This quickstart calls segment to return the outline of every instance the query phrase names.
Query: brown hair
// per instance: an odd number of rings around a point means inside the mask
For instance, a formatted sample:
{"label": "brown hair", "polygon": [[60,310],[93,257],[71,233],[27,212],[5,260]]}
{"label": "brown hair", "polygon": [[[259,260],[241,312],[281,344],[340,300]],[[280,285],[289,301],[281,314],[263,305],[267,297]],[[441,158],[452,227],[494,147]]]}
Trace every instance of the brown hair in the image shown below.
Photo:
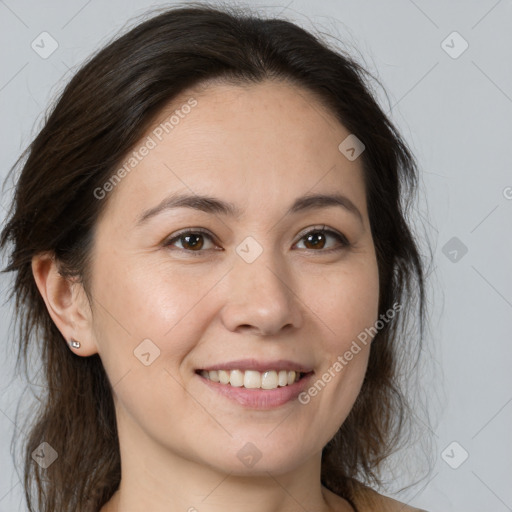
{"label": "brown hair", "polygon": [[[28,347],[34,344],[41,361],[44,384],[36,417],[32,417],[29,434],[24,446],[24,491],[30,511],[96,511],[112,497],[120,482],[120,456],[111,386],[98,355],[84,358],[74,355],[51,319],[36,286],[30,265],[34,255],[47,251],[54,254],[64,276],[81,280],[87,292],[89,255],[95,224],[107,202],[93,199],[93,191],[106,182],[166,104],[188,88],[213,78],[239,85],[257,83],[270,79],[285,80],[314,93],[347,129],[366,144],[362,157],[370,223],[378,260],[380,287],[379,314],[384,314],[399,302],[402,311],[378,332],[372,344],[366,376],[356,403],[340,429],[323,450],[321,479],[325,487],[350,500],[356,493],[360,482],[378,483],[380,466],[406,435],[412,409],[399,385],[399,371],[407,361],[417,363],[421,350],[425,318],[424,264],[405,216],[417,183],[417,166],[405,142],[378,104],[367,82],[370,75],[352,58],[287,20],[269,19],[230,7],[217,8],[204,4],[173,7],[141,23],[103,48],[73,76],[45,121],[44,126],[13,168],[20,168],[11,214],[0,238],[1,249],[12,243],[7,271],[15,271],[14,295],[19,333],[17,368],[23,359],[28,377]],[[44,470],[32,461],[31,453],[45,440],[60,455],[57,461]],[[406,335],[406,320],[413,313],[419,322],[417,337]],[[31,492],[35,481],[35,499]]]}

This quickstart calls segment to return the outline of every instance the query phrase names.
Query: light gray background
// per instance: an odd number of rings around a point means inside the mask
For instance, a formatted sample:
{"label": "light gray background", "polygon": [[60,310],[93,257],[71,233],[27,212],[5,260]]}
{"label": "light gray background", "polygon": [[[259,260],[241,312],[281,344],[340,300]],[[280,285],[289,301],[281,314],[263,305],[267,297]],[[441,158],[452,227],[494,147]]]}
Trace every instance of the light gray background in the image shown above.
{"label": "light gray background", "polygon": [[[312,25],[341,39],[361,53],[358,57],[380,79],[390,96],[391,116],[415,152],[421,169],[424,197],[418,216],[429,228],[434,250],[434,270],[431,283],[432,327],[428,339],[436,369],[422,377],[422,386],[435,404],[437,393],[441,391],[437,416],[433,415],[435,468],[420,484],[394,497],[430,511],[512,511],[512,442],[510,437],[512,418],[511,338],[512,298],[511,245],[512,231],[512,4],[511,0],[459,1],[394,0],[385,2],[348,0],[251,2],[251,6],[266,6],[265,13],[282,14],[309,29]],[[0,105],[1,175],[2,179],[40,126],[44,110],[87,56],[107,42],[130,19],[163,2],[76,0],[28,1],[0,0]],[[13,421],[23,383],[13,377],[13,341],[8,336],[12,307],[8,304],[0,309],[0,332],[2,348],[0,384],[0,512],[21,511],[22,487],[11,461],[10,440],[15,428]],[[46,30],[60,45],[53,54],[44,60],[30,46]],[[464,256],[456,246],[446,245],[454,236],[468,248]],[[470,47],[455,59],[465,42],[449,35],[456,30]],[[9,281],[5,274],[0,279],[2,300]],[[9,197],[2,197],[0,215],[3,220]],[[380,90],[381,105],[388,112],[390,106]],[[462,464],[464,449],[470,455]]]}

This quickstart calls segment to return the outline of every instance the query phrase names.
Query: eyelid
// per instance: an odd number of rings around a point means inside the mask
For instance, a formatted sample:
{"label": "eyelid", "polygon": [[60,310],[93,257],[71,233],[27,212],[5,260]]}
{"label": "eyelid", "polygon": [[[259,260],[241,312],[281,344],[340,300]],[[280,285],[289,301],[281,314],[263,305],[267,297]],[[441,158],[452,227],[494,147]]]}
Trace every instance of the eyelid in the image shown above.
{"label": "eyelid", "polygon": [[334,229],[330,228],[326,225],[314,225],[316,226],[311,226],[305,229],[298,233],[297,237],[299,242],[304,236],[310,233],[319,232],[323,232],[332,234],[338,236],[344,240],[348,244],[349,242],[346,236],[342,233],[341,233]]}

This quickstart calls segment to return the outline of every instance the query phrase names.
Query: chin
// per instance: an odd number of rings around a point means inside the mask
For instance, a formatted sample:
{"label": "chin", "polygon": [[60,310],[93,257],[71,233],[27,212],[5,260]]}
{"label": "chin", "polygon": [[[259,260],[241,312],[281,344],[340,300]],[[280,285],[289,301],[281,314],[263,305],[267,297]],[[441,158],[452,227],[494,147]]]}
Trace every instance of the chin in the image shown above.
{"label": "chin", "polygon": [[258,438],[252,441],[248,440],[244,442],[234,442],[228,446],[220,444],[221,450],[217,453],[208,452],[208,456],[202,458],[204,464],[209,466],[218,471],[236,476],[268,476],[268,472],[274,475],[285,474],[295,470],[314,454],[314,449],[309,453],[304,452],[304,444],[300,442],[294,443],[279,440],[280,447],[276,447],[275,443],[265,442]]}

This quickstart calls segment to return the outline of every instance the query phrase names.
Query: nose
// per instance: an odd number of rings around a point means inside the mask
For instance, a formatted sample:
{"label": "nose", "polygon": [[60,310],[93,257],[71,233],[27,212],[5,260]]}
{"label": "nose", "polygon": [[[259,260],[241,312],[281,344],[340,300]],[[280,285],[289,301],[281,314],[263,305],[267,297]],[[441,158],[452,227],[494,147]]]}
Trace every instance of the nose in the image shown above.
{"label": "nose", "polygon": [[221,312],[221,319],[226,328],[233,332],[252,331],[257,335],[276,335],[285,329],[299,328],[302,324],[302,313],[300,300],[293,288],[293,278],[287,270],[282,262],[278,266],[271,256],[271,251],[264,251],[254,262],[248,263],[237,256],[234,266],[227,276],[226,289],[226,303]]}

